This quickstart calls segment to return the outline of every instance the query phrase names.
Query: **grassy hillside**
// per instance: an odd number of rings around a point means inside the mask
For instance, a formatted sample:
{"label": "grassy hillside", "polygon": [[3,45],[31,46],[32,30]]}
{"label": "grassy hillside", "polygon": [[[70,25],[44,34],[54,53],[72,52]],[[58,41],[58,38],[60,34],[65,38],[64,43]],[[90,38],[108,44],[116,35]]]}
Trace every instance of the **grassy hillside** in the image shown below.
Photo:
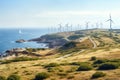
{"label": "grassy hillside", "polygon": [[[28,56],[30,57],[22,55],[14,58],[10,58],[6,60],[1,60],[0,63],[0,72],[1,76],[3,76],[7,78],[9,75],[14,74],[19,76],[22,78],[19,80],[34,80],[38,78],[41,78],[41,80],[45,79],[46,80],[119,80],[120,78],[120,48],[119,50],[120,44],[119,45],[120,37],[118,32],[120,31],[116,30],[111,33],[107,30],[103,30],[96,29],[92,30],[88,30],[84,31],[84,30],[81,31],[69,32],[70,35],[64,36],[69,33],[58,33],[58,35],[65,34],[62,38],[64,37],[64,39],[68,39],[69,36],[78,35],[84,35],[84,38],[83,36],[76,40],[69,40],[69,42],[60,47],[56,49],[52,49],[38,50],[34,53],[42,55],[38,57]],[[96,45],[96,47],[93,46]]]}

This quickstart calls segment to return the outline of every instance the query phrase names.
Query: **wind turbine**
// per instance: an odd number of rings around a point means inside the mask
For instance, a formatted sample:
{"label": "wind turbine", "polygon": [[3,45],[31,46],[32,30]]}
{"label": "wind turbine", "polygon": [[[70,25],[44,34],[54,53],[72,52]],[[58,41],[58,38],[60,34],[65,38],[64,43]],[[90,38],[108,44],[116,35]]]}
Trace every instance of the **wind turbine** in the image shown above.
{"label": "wind turbine", "polygon": [[98,30],[99,26],[99,25],[100,24],[96,23],[96,27]]}
{"label": "wind turbine", "polygon": [[72,23],[70,26],[71,32],[72,30]]}
{"label": "wind turbine", "polygon": [[68,22],[66,25],[65,23],[66,31],[68,31],[69,27],[69,26]]}
{"label": "wind turbine", "polygon": [[80,24],[77,25],[79,31],[81,28]]}
{"label": "wind turbine", "polygon": [[94,29],[94,24],[91,24],[91,29]]}
{"label": "wind turbine", "polygon": [[109,14],[109,19],[108,18],[107,23],[109,20],[110,23],[110,32],[112,29],[112,25],[113,21],[111,17],[111,14]]}
{"label": "wind turbine", "polygon": [[103,23],[101,21],[100,26],[102,30],[103,27]]}
{"label": "wind turbine", "polygon": [[86,30],[87,30],[89,26],[89,22],[86,22]]}
{"label": "wind turbine", "polygon": [[61,24],[57,24],[59,25],[58,31],[61,32],[62,32],[62,25]]}

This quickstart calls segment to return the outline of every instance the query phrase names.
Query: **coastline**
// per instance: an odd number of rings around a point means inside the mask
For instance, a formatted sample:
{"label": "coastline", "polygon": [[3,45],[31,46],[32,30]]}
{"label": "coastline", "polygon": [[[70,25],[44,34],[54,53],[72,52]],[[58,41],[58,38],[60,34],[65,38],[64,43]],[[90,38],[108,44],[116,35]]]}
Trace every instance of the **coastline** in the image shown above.
{"label": "coastline", "polygon": [[[37,48],[41,47],[42,49],[42,45],[40,44],[35,43],[37,42],[30,42],[20,43],[20,44],[15,42],[16,40],[23,39],[27,41],[27,40],[38,37],[42,35],[47,34],[47,29],[24,29],[19,28],[15,29],[0,29],[0,39],[1,37],[0,44],[1,44],[0,47],[0,52],[1,54],[5,52],[7,50],[14,48],[22,48],[26,47]],[[19,33],[19,31],[20,29],[22,33]]]}

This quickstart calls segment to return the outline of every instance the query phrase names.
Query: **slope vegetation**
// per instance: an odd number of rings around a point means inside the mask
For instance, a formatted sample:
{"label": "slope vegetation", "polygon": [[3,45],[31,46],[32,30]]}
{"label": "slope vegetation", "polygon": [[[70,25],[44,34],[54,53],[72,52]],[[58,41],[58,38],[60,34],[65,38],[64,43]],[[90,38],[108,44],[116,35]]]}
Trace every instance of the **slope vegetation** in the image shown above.
{"label": "slope vegetation", "polygon": [[[108,30],[104,30],[94,29],[93,30],[69,32],[70,35],[65,36],[64,34],[64,40],[65,38],[68,42],[63,45],[63,46],[55,48],[56,49],[46,49],[41,51],[41,50],[36,51],[36,54],[40,54],[43,56],[35,57],[30,57],[22,55],[22,57],[20,56],[6,60],[1,60],[0,68],[0,72],[1,76],[5,76],[7,78],[9,75],[14,74],[15,74],[21,77],[21,80],[35,80],[36,77],[41,78],[41,74],[42,76],[42,80],[43,78],[46,80],[119,80],[120,78],[120,48],[119,50],[120,44],[119,45],[120,37],[119,32],[118,30],[114,30],[110,33]],[[74,40],[69,40],[68,37],[72,35],[81,35],[81,34],[85,36],[83,38],[83,36]],[[65,33],[58,33],[60,35]]]}

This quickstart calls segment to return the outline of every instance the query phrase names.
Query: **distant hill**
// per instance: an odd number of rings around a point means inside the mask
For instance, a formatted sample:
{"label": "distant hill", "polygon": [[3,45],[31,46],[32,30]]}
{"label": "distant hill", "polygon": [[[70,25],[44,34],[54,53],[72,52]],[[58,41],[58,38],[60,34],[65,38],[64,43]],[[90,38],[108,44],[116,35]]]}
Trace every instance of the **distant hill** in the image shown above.
{"label": "distant hill", "polygon": [[109,45],[115,44],[120,42],[120,35],[119,37],[120,30],[118,29],[111,30],[113,31],[110,33],[109,30],[105,29],[90,29],[86,30],[81,30],[68,32],[64,32],[51,34],[44,35],[38,38],[32,39],[28,41],[35,41],[39,43],[50,43],[49,47],[52,48],[63,46],[64,44],[72,41],[79,42],[83,39],[89,36],[95,40],[97,45],[100,47],[100,46]]}

